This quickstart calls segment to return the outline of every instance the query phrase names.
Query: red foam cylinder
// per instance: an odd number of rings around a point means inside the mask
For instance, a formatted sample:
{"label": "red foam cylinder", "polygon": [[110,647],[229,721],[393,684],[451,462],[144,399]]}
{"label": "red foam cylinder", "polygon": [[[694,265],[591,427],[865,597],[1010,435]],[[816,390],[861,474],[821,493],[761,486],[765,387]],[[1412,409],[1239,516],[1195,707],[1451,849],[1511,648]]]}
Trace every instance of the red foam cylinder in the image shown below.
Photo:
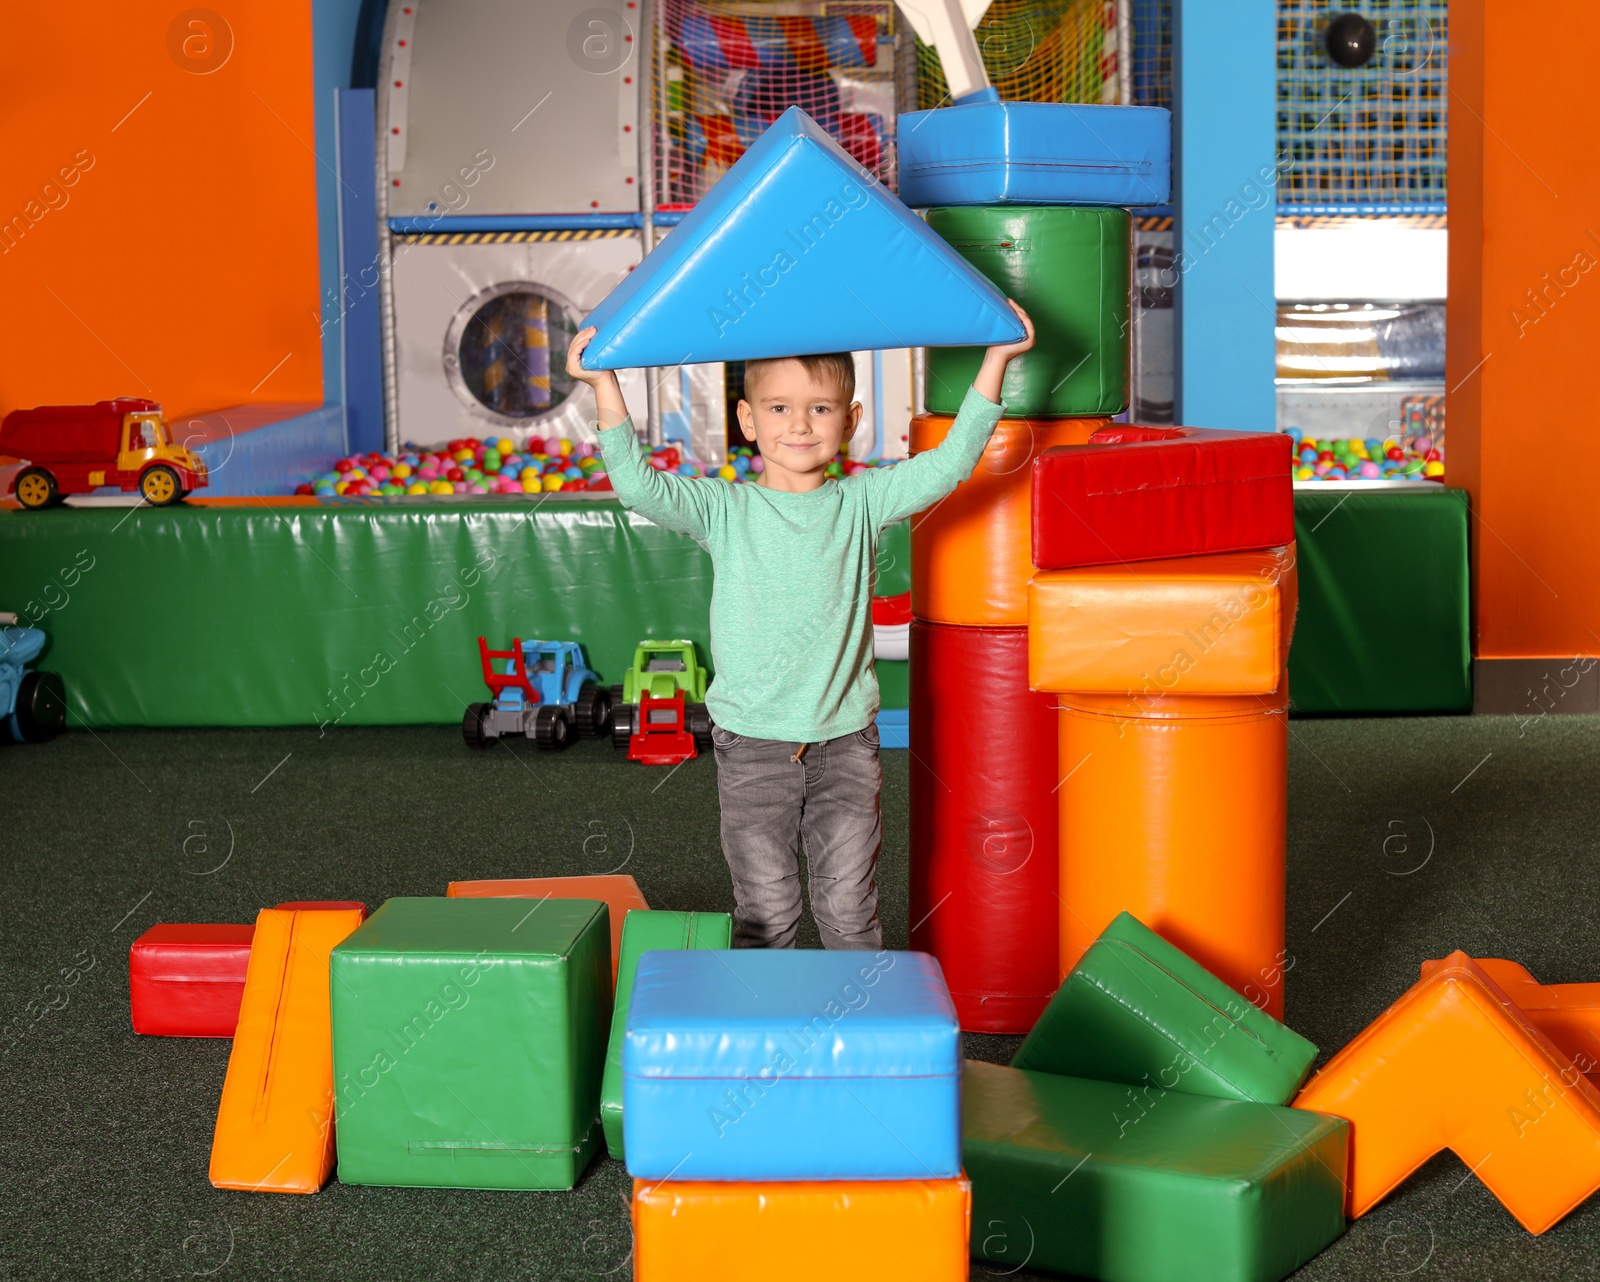
{"label": "red foam cylinder", "polygon": [[940,962],[964,1030],[1019,1034],[1030,1029],[1058,986],[1058,888],[1057,719],[1053,696],[1028,690],[1028,628],[935,624],[914,618],[910,631],[911,686],[910,701],[910,886],[911,948],[931,953]]}

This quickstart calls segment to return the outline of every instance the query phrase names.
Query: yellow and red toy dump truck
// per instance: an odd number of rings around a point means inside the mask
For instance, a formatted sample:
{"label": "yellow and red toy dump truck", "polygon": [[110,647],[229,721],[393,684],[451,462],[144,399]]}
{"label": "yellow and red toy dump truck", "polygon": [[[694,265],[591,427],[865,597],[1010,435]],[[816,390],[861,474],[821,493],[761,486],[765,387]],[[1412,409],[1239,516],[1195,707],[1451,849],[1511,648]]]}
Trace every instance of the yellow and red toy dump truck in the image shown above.
{"label": "yellow and red toy dump truck", "polygon": [[8,488],[25,508],[39,509],[58,503],[67,495],[87,493],[101,486],[116,486],[128,493],[136,490],[147,503],[160,506],[178,502],[194,489],[208,484],[205,463],[185,446],[174,442],[158,403],[141,398],[120,398],[82,406],[50,406],[10,412],[0,424],[0,453],[22,459],[26,465]]}

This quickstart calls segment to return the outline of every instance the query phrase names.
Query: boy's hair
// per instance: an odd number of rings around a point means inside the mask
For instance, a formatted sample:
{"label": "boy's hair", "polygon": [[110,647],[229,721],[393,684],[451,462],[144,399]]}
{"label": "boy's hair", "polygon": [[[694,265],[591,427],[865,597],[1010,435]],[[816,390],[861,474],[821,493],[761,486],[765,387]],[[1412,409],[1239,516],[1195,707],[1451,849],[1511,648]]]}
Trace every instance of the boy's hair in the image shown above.
{"label": "boy's hair", "polygon": [[793,360],[800,363],[811,377],[819,381],[832,381],[847,403],[854,400],[855,382],[855,366],[851,352],[765,358],[745,361],[744,382],[747,400],[753,385],[763,370],[784,360]]}

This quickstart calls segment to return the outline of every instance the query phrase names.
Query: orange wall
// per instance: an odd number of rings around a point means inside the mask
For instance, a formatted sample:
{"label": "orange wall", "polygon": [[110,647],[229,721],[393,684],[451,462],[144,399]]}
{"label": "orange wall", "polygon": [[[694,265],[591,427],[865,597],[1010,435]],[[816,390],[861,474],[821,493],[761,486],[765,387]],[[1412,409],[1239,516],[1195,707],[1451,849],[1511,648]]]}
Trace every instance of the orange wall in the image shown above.
{"label": "orange wall", "polygon": [[1477,657],[1562,657],[1600,653],[1600,493],[1594,469],[1598,417],[1595,371],[1600,367],[1600,164],[1595,164],[1594,141],[1600,134],[1600,101],[1593,74],[1571,60],[1550,64],[1549,32],[1582,30],[1594,18],[1590,0],[1551,0],[1534,11],[1498,0],[1455,0],[1450,11],[1448,401],[1449,480],[1467,488],[1472,496]]}
{"label": "orange wall", "polygon": [[[0,363],[0,410],[135,395],[157,398],[171,416],[253,401],[321,401],[310,3],[233,0],[224,7],[234,46],[225,64],[206,75],[184,70],[185,54],[169,49],[169,27],[185,5],[126,0],[121,4],[11,6],[0,56],[6,90],[0,109],[7,163],[0,170]],[[71,186],[59,173],[77,169]]]}

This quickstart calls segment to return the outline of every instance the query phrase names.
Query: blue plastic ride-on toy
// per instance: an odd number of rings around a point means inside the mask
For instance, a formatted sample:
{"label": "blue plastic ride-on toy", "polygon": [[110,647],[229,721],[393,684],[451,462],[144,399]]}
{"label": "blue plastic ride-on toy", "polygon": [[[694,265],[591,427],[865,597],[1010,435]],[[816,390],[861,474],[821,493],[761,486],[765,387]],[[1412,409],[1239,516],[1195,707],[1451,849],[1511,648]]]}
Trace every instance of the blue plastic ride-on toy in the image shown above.
{"label": "blue plastic ride-on toy", "polygon": [[63,682],[58,674],[27,669],[26,665],[38,657],[46,642],[46,634],[37,628],[18,625],[18,615],[0,611],[0,741],[25,742],[45,742],[65,728],[65,702]]}
{"label": "blue plastic ride-on toy", "polygon": [[610,734],[611,700],[595,673],[586,666],[578,643],[513,639],[510,651],[490,650],[483,636],[478,641],[484,681],[495,695],[493,702],[469,704],[462,723],[463,738],[469,747],[486,748],[501,737],[517,735],[534,740],[543,749],[558,750],[565,747],[577,736],[597,738]]}

